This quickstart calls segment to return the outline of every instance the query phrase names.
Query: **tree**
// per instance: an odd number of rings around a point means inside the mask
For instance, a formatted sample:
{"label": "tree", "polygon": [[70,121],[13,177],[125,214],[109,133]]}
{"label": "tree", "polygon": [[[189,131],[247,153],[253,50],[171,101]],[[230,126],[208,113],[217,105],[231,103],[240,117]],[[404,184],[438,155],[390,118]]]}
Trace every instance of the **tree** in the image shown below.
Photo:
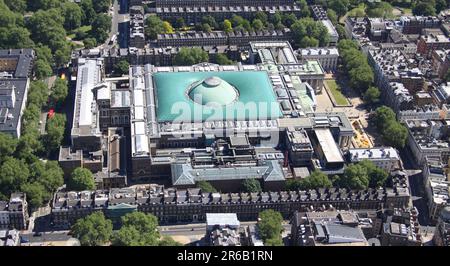
{"label": "tree", "polygon": [[281,237],[276,237],[274,238],[266,239],[264,242],[265,246],[283,246],[283,242]]}
{"label": "tree", "polygon": [[292,24],[291,28],[295,42],[297,43],[297,45],[303,48],[313,46],[326,46],[330,40],[330,37],[327,28],[321,23],[310,18],[303,18],[296,21]]}
{"label": "tree", "polygon": [[448,8],[449,6],[450,8],[450,2],[449,2],[445,0],[435,0],[436,4],[435,3],[436,13],[440,13],[442,11]]}
{"label": "tree", "polygon": [[196,185],[197,185],[198,188],[200,188],[202,192],[209,193],[214,193],[218,191],[208,182],[204,181],[198,181]]}
{"label": "tree", "polygon": [[350,85],[353,87],[358,89],[363,92],[367,90],[370,85],[374,82],[374,75],[372,69],[368,64],[366,58],[359,67],[354,68],[349,71],[350,81]]}
{"label": "tree", "polygon": [[416,4],[412,11],[414,15],[423,16],[432,16],[436,15],[436,9],[432,2],[430,2],[426,1],[428,2],[420,2]]}
{"label": "tree", "polygon": [[353,17],[363,17],[367,14],[366,13],[363,7],[358,7],[353,9],[348,12],[348,16]]}
{"label": "tree", "polygon": [[269,21],[275,25],[280,24],[278,23],[282,23],[282,15],[280,11],[275,11],[275,12],[269,19]]}
{"label": "tree", "polygon": [[54,54],[59,50],[64,49],[67,45],[66,36],[66,32],[63,27],[64,23],[64,17],[63,17],[60,9],[50,9],[48,10],[40,10],[36,12],[30,17],[27,20],[26,24],[31,34],[31,38],[32,38],[34,42],[43,44],[48,46]]}
{"label": "tree", "polygon": [[157,229],[158,223],[157,217],[151,214],[147,214],[140,212],[132,212],[122,217],[122,226],[120,230],[114,235],[113,239],[112,244],[116,246],[155,246],[159,245],[159,241],[160,235]]}
{"label": "tree", "polygon": [[141,234],[140,233],[136,228],[132,227],[122,227],[122,228],[113,234],[112,241],[112,245],[115,246],[145,246],[145,243],[141,242],[142,238]]}
{"label": "tree", "polygon": [[54,83],[52,87],[51,92],[50,98],[53,103],[60,103],[60,104],[64,103],[65,100],[68,94],[68,81],[64,79],[58,78],[57,78]]}
{"label": "tree", "polygon": [[407,139],[408,135],[408,131],[406,127],[399,123],[395,121],[394,122],[390,122],[386,128],[382,133],[384,142],[388,145],[397,148],[402,148],[405,146]]}
{"label": "tree", "polygon": [[74,169],[71,175],[71,177],[69,183],[68,182],[69,189],[77,191],[90,190],[96,189],[95,188],[95,183],[92,172],[88,169],[79,167],[75,169]]}
{"label": "tree", "polygon": [[214,17],[210,15],[206,15],[208,16],[203,16],[202,19],[202,24],[207,24],[212,28],[218,28],[219,26]]}
{"label": "tree", "polygon": [[94,38],[87,38],[83,40],[83,43],[86,49],[91,49],[97,46],[97,40]]}
{"label": "tree", "polygon": [[297,18],[295,14],[293,13],[283,14],[282,24],[285,25],[285,26],[290,28],[297,20]]}
{"label": "tree", "polygon": [[338,24],[335,26],[337,33],[338,31],[339,39],[343,40],[341,39],[345,39],[347,38],[346,35],[345,29],[342,25]]}
{"label": "tree", "polygon": [[369,184],[369,177],[366,169],[362,166],[358,164],[351,164],[344,170],[344,174],[339,180],[339,185],[345,187],[352,189],[357,189],[359,190],[368,188]]}
{"label": "tree", "polygon": [[43,185],[37,182],[32,182],[34,183],[26,183],[21,186],[21,191],[27,194],[27,201],[29,204],[31,209],[34,209],[39,207],[43,205],[44,201],[48,201],[51,196],[50,195],[45,189]]}
{"label": "tree", "polygon": [[28,167],[24,161],[9,156],[4,158],[3,162],[0,167],[0,191],[4,194],[8,194],[13,191],[18,190],[21,186],[23,184],[27,181],[30,173]]}
{"label": "tree", "polygon": [[164,32],[163,22],[159,17],[154,15],[150,15],[146,20],[145,25],[145,33],[148,38],[152,40],[156,39],[158,34],[160,34]]}
{"label": "tree", "polygon": [[259,220],[257,224],[258,229],[259,233],[265,244],[275,244],[280,243],[282,230],[283,230],[282,224],[283,218],[281,214],[271,209],[269,209],[259,213]]}
{"label": "tree", "polygon": [[75,237],[79,239],[82,246],[98,246],[106,244],[110,239],[112,235],[112,222],[109,220],[107,220],[102,212],[95,212],[83,218],[78,220],[72,228],[71,232]]}
{"label": "tree", "polygon": [[6,0],[5,3],[11,11],[19,13],[25,13],[27,6],[27,0]]}
{"label": "tree", "polygon": [[45,141],[46,143],[48,153],[58,150],[61,144],[64,137],[66,118],[65,114],[56,113],[52,118],[47,120],[46,128],[47,132],[46,139]]}
{"label": "tree", "polygon": [[333,9],[328,9],[327,11],[327,15],[331,22],[335,25],[339,24],[338,23],[338,17],[336,13]]}
{"label": "tree", "polygon": [[341,17],[345,15],[348,10],[349,2],[349,0],[333,0],[329,2],[328,7],[334,10],[339,17]]}
{"label": "tree", "polygon": [[233,60],[228,59],[228,57],[224,54],[217,54],[215,58],[216,63],[220,65],[231,65],[235,63],[235,62],[231,61]]}
{"label": "tree", "polygon": [[64,173],[57,161],[47,161],[45,165],[45,169],[41,173],[36,176],[36,181],[40,183],[48,192],[52,193],[55,191],[64,184]]}
{"label": "tree", "polygon": [[18,140],[12,137],[12,135],[6,133],[0,132],[0,164],[2,163],[4,158],[13,154],[16,149],[18,142]]}
{"label": "tree", "polygon": [[39,10],[45,10],[58,7],[61,3],[61,0],[31,0],[33,1],[29,1],[29,5],[30,9],[34,11]]}
{"label": "tree", "polygon": [[316,38],[306,36],[302,38],[298,45],[302,48],[315,47],[319,46],[319,42]]}
{"label": "tree", "polygon": [[202,31],[210,33],[208,32],[212,32],[212,29],[210,25],[205,23],[203,24],[202,25]]}
{"label": "tree", "polygon": [[380,100],[380,94],[381,94],[378,88],[376,87],[371,86],[364,94],[363,97],[364,101],[365,101],[370,104],[375,104],[379,102]]}
{"label": "tree", "polygon": [[108,10],[111,5],[111,0],[94,0],[93,3],[93,7],[95,11],[95,12],[99,13],[103,13],[108,12]]}
{"label": "tree", "polygon": [[81,0],[80,6],[82,11],[82,24],[85,25],[90,25],[93,21],[96,15],[96,13],[94,9],[92,0]]}
{"label": "tree", "polygon": [[327,175],[320,171],[316,170],[311,173],[311,175],[305,178],[301,179],[288,180],[287,184],[287,188],[290,190],[305,190],[321,188],[328,188],[332,186],[332,182],[330,180]]}
{"label": "tree", "polygon": [[310,189],[325,188],[329,188],[333,185],[332,184],[327,175],[320,171],[316,170],[311,173],[311,175],[301,180],[304,184],[305,189]]}
{"label": "tree", "polygon": [[121,76],[127,74],[128,74],[129,70],[129,64],[127,60],[121,60],[116,64],[114,66],[114,72],[119,75]]}
{"label": "tree", "polygon": [[244,179],[242,183],[242,187],[243,191],[248,192],[262,192],[262,190],[260,182],[256,179]]}
{"label": "tree", "polygon": [[223,23],[223,30],[228,33],[233,31],[232,25],[230,21],[226,19],[225,19]]}
{"label": "tree", "polygon": [[306,0],[297,0],[296,2],[300,9],[300,16],[303,17],[310,17],[311,14],[310,11],[308,4]]}
{"label": "tree", "polygon": [[174,33],[174,30],[172,26],[169,22],[165,21],[163,23],[164,33],[169,33],[167,34]]}
{"label": "tree", "polygon": [[179,50],[179,51],[174,58],[174,64],[183,66],[186,65],[192,65],[197,64],[203,62],[207,62],[209,61],[208,54],[207,52],[198,47],[188,48],[184,47]]}
{"label": "tree", "polygon": [[388,177],[388,173],[385,170],[378,167],[372,162],[368,160],[364,160],[358,163],[358,164],[364,168],[365,168],[368,174],[369,178],[369,187],[376,188],[384,185]]}
{"label": "tree", "polygon": [[268,22],[268,16],[265,12],[260,11],[256,12],[256,13],[254,18],[257,19],[263,23],[263,25],[266,25]]}
{"label": "tree", "polygon": [[105,42],[109,35],[108,32],[110,31],[112,22],[111,23],[111,19],[108,15],[104,14],[97,14],[94,19],[92,23],[92,28],[91,32],[92,36],[96,39],[98,43],[102,43]]}
{"label": "tree", "polygon": [[176,241],[172,238],[168,236],[164,236],[159,243],[159,246],[182,246],[182,244]]}
{"label": "tree", "polygon": [[64,22],[64,28],[69,31],[77,28],[81,26],[83,15],[82,11],[79,5],[75,3],[67,2],[62,4],[61,9],[62,9],[62,13],[65,19]]}
{"label": "tree", "polygon": [[263,29],[264,29],[264,25],[262,21],[259,19],[254,19],[252,23],[252,26],[254,30],[259,31]]}
{"label": "tree", "polygon": [[375,111],[374,120],[377,127],[379,129],[383,131],[387,127],[389,123],[396,120],[396,116],[393,110],[390,108],[386,106],[380,106],[382,107],[378,107]]}
{"label": "tree", "polygon": [[41,59],[37,59],[35,63],[34,64],[34,73],[36,78],[39,79],[44,79],[51,76],[53,72],[51,66],[45,61]]}
{"label": "tree", "polygon": [[174,24],[176,28],[181,28],[185,27],[186,23],[185,25],[185,21],[183,17],[178,17],[175,22],[175,24]]}

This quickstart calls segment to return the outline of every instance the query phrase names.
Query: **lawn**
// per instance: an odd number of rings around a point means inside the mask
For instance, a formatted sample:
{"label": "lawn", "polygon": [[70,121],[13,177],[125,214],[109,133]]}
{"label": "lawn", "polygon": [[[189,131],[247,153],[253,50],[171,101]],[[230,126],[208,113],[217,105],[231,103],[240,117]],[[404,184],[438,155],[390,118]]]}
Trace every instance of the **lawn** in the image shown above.
{"label": "lawn", "polygon": [[72,31],[72,33],[67,36],[68,38],[73,39],[75,38],[76,34],[76,32],[81,31],[86,33],[90,31],[92,28],[91,24],[86,26],[82,26]]}
{"label": "lawn", "polygon": [[327,80],[326,83],[328,87],[334,98],[337,105],[348,105],[349,103],[346,97],[342,94],[341,89],[335,80]]}

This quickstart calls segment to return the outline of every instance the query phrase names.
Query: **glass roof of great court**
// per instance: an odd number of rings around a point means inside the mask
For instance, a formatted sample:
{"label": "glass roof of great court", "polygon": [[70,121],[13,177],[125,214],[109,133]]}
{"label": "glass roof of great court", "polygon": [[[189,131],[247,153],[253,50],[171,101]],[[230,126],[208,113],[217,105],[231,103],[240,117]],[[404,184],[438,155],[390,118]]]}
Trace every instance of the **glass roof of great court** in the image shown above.
{"label": "glass roof of great court", "polygon": [[[210,72],[160,72],[152,74],[156,90],[157,110],[157,117],[159,122],[174,121],[193,122],[219,120],[264,120],[280,118],[282,114],[274,93],[271,82],[266,71],[228,71],[224,72],[216,71]],[[200,101],[193,97],[203,97]]]}

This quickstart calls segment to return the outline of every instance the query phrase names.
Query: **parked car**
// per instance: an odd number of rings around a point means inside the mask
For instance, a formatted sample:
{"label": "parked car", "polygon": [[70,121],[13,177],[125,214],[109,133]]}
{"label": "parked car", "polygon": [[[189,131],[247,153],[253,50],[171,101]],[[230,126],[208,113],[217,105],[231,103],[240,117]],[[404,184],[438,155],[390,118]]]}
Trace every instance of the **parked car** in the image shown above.
{"label": "parked car", "polygon": [[42,236],[42,233],[40,232],[36,232],[32,235],[35,237],[39,237]]}

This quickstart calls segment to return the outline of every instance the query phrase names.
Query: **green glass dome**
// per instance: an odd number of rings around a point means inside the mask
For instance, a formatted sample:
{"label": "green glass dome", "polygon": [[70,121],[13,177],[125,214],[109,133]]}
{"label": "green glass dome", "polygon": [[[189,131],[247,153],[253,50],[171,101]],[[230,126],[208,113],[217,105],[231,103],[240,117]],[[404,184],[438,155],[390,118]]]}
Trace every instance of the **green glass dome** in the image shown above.
{"label": "green glass dome", "polygon": [[227,82],[218,77],[214,76],[213,77],[209,77],[201,81],[196,82],[192,84],[189,88],[188,95],[190,99],[199,104],[204,105],[210,104],[227,105],[232,103],[237,100],[238,96],[238,92],[236,88],[231,85]]}

